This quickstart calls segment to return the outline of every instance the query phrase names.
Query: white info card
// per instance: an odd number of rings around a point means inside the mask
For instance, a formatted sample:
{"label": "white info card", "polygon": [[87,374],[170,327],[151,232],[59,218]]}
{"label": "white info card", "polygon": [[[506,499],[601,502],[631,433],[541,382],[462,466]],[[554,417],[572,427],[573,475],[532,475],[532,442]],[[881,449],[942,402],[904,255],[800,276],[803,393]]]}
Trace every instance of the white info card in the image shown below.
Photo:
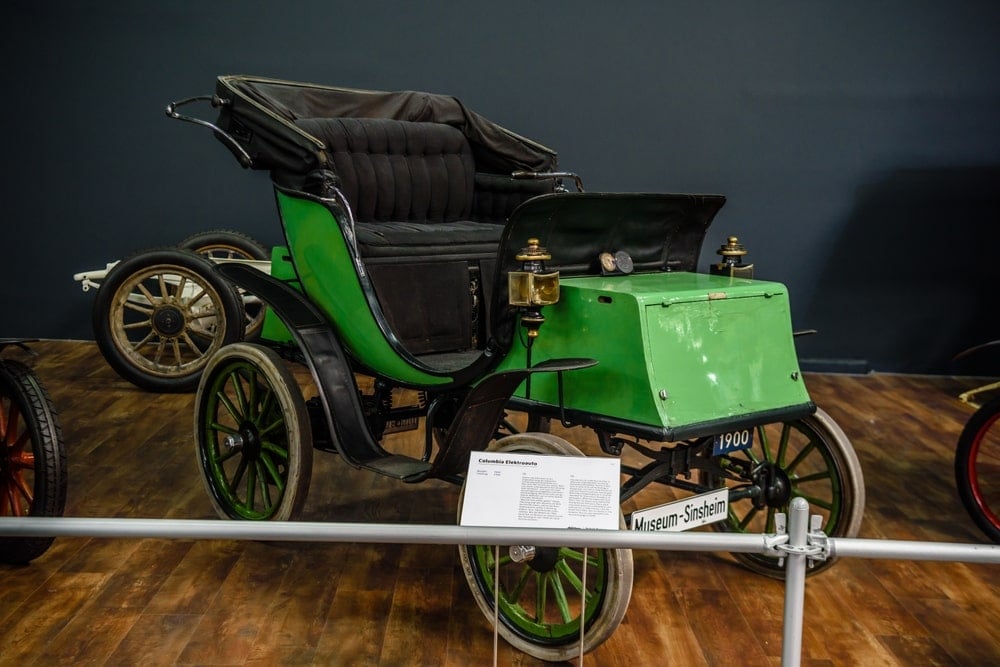
{"label": "white info card", "polygon": [[617,530],[619,526],[619,502],[620,460],[616,458],[564,456],[485,452],[472,452],[466,482],[461,521],[463,526],[600,529]]}

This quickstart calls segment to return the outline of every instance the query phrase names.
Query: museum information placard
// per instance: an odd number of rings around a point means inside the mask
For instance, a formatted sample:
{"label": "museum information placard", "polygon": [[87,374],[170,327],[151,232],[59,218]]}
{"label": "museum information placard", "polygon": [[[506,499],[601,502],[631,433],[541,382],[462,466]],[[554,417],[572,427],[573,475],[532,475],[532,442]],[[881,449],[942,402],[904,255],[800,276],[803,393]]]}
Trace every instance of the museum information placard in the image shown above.
{"label": "museum information placard", "polygon": [[620,461],[616,458],[564,456],[486,452],[473,452],[470,458],[460,525],[469,526],[540,528],[619,529],[619,495]]}

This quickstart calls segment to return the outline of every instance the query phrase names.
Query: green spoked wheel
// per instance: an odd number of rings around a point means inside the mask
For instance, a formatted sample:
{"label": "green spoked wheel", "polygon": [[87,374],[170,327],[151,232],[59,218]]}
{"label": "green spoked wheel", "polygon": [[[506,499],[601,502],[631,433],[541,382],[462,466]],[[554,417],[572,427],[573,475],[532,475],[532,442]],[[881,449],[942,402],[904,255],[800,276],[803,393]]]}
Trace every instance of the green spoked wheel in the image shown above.
{"label": "green spoked wheel", "polygon": [[223,518],[251,520],[289,520],[300,511],[308,491],[312,466],[311,431],[304,400],[295,379],[277,354],[271,350],[254,344],[239,343],[225,347],[211,358],[201,379],[196,402],[195,427],[196,450],[204,483],[216,512]]}
{"label": "green spoked wheel", "polygon": [[[0,361],[0,516],[61,516],[65,505],[67,488],[66,455],[57,414],[46,391],[28,367],[14,360]],[[19,564],[28,562],[42,555],[54,541],[52,537],[0,537],[0,562]]]}
{"label": "green spoked wheel", "polygon": [[[583,652],[589,652],[605,641],[621,623],[630,601],[633,576],[632,551],[627,549],[587,549],[585,561],[583,549],[563,547],[537,547],[530,545],[501,546],[499,562],[499,592],[495,589],[494,580],[496,547],[488,545],[465,545],[459,547],[460,560],[472,593],[483,614],[492,622],[494,615],[494,601],[499,600],[499,634],[519,650],[542,660],[559,661],[571,659],[580,653],[580,629],[583,622],[585,633]],[[505,437],[495,442],[490,451],[583,456],[580,451],[561,438],[543,433],[525,433]]]}
{"label": "green spoked wheel", "polygon": [[[718,458],[719,462],[735,479],[720,479],[718,475],[702,473],[707,485],[716,488],[726,485],[731,488],[728,520],[712,525],[717,530],[753,533],[774,533],[775,515],[780,512],[787,514],[790,500],[795,497],[804,497],[810,504],[810,514],[822,516],[821,530],[828,536],[855,537],[860,529],[865,503],[865,491],[861,467],[850,441],[832,418],[818,408],[813,415],[794,421],[764,425],[756,427],[753,448]],[[737,553],[733,556],[752,571],[778,578],[784,577],[784,568],[777,559],[758,554]],[[816,562],[810,573],[815,573],[830,567],[836,558]]]}

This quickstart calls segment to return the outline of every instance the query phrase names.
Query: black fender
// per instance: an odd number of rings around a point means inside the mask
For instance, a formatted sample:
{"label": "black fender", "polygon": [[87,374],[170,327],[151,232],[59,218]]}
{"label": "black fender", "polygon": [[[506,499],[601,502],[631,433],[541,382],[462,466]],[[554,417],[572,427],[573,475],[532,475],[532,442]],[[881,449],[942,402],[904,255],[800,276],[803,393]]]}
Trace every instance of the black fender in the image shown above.
{"label": "black fender", "polygon": [[448,432],[434,463],[430,476],[455,481],[467,471],[469,452],[483,450],[496,435],[496,429],[513,394],[520,384],[532,374],[540,372],[562,372],[590,367],[598,364],[596,360],[583,358],[575,359],[549,359],[530,368],[505,370],[489,375],[466,395]]}
{"label": "black fender", "polygon": [[283,282],[248,265],[236,263],[223,263],[216,266],[216,270],[228,279],[262,299],[285,324],[301,348],[319,391],[330,435],[336,449],[346,461],[358,467],[374,467],[375,462],[391,456],[376,441],[367,426],[352,369],[345,351],[321,312],[302,294]]}

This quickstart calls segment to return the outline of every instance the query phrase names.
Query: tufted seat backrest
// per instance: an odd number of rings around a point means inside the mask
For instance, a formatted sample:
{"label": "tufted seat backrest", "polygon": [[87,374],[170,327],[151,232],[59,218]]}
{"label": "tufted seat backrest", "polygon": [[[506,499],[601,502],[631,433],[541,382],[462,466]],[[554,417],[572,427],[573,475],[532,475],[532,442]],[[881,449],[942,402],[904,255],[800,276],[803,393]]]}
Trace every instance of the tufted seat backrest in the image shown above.
{"label": "tufted seat backrest", "polygon": [[298,119],[297,126],[325,143],[342,191],[352,206],[355,219],[360,222],[406,221],[411,222],[448,222],[468,219],[472,213],[475,165],[471,147],[460,130],[446,124],[413,122],[388,119],[343,117]]}

